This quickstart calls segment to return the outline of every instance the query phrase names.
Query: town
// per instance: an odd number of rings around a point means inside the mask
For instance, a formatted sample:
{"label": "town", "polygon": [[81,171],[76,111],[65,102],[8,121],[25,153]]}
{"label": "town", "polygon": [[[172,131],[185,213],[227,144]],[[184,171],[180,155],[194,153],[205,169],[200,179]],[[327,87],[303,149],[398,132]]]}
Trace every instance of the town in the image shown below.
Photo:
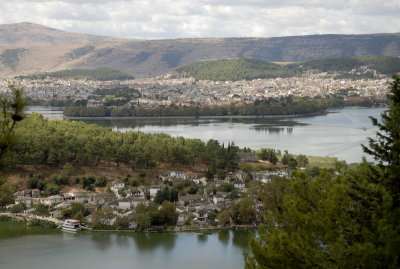
{"label": "town", "polygon": [[[0,79],[0,92],[9,92],[9,85],[17,85],[24,89],[26,97],[35,100],[58,100],[69,101],[68,105],[77,100],[87,100],[87,107],[104,106],[107,96],[99,100],[93,98],[94,92],[99,89],[113,89],[124,88],[138,90],[140,94],[121,103],[127,105],[139,105],[145,107],[152,107],[176,105],[187,106],[214,106],[254,102],[255,100],[290,96],[310,97],[336,95],[352,98],[383,98],[387,92],[387,78],[383,75],[377,75],[373,78],[355,80],[351,79],[334,79],[335,74],[331,74],[316,72],[308,72],[298,77],[267,79],[258,79],[247,81],[212,81],[202,80],[198,81],[193,78],[175,78],[173,73],[153,78],[148,78],[120,81],[98,81],[78,79],[60,79],[50,78],[42,80],[32,79]],[[364,72],[372,71],[368,69]]]}

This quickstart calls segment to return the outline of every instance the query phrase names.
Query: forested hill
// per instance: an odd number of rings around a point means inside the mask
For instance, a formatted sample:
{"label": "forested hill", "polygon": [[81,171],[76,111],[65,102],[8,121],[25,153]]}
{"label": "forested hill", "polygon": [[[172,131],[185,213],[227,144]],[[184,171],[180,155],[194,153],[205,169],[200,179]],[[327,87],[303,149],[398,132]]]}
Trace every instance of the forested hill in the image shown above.
{"label": "forested hill", "polygon": [[228,81],[249,80],[259,78],[264,78],[287,77],[296,75],[297,69],[292,67],[284,66],[260,60],[252,59],[223,59],[221,60],[213,60],[197,62],[193,64],[186,65],[177,69],[177,71],[185,76],[193,77],[199,80]]}
{"label": "forested hill", "polygon": [[374,56],[356,56],[358,57],[334,58],[322,59],[305,62],[297,64],[293,64],[296,66],[306,70],[313,69],[317,69],[324,72],[341,71],[350,71],[359,68],[363,66],[367,66],[368,68],[373,69],[380,73],[389,75],[396,72],[400,72],[400,57]]}
{"label": "forested hill", "polygon": [[130,75],[115,69],[102,67],[104,68],[86,69],[74,69],[64,70],[53,72],[48,72],[31,75],[25,76],[20,76],[17,78],[40,79],[44,79],[48,77],[51,78],[62,78],[66,79],[71,78],[80,79],[80,78],[92,80],[100,80],[104,81],[109,80],[120,80],[133,79],[134,77]]}
{"label": "forested hill", "polygon": [[373,69],[382,74],[391,74],[396,72],[400,72],[400,58],[396,57],[378,56],[358,56],[356,57],[337,58],[323,59],[299,63],[295,63],[284,65],[276,64],[265,61],[253,59],[228,59],[201,61],[178,68],[177,71],[184,76],[191,76],[200,80],[226,81],[246,80],[262,78],[291,77],[309,70],[314,69],[324,72],[340,72],[345,73],[355,69],[359,69],[363,67],[367,67]]}

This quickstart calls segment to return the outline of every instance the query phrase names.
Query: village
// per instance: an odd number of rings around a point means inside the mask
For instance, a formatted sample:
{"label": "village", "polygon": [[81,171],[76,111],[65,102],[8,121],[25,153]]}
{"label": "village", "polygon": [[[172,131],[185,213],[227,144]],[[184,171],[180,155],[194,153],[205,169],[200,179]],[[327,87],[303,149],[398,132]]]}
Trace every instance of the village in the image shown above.
{"label": "village", "polygon": [[[287,178],[290,174],[290,169],[286,167],[261,170],[263,161],[259,161],[253,153],[244,153],[241,162],[246,162],[244,167],[249,167],[251,163],[260,167],[255,171],[244,171],[239,169],[234,172],[229,172],[222,178],[207,179],[203,174],[187,171],[171,171],[160,174],[153,181],[154,185],[140,184],[131,184],[128,177],[110,180],[104,188],[97,188],[93,190],[89,190],[76,185],[66,191],[60,191],[56,194],[47,196],[44,192],[38,189],[25,189],[14,193],[15,204],[7,206],[10,213],[16,215],[21,214],[39,218],[48,217],[48,219],[58,223],[67,218],[75,218],[82,222],[99,229],[117,229],[144,230],[137,215],[136,208],[152,204],[161,209],[164,201],[172,202],[175,216],[174,224],[175,228],[184,227],[222,227],[234,225],[256,225],[260,220],[264,206],[262,201],[256,196],[261,186],[270,182],[273,177],[280,178]],[[239,218],[235,220],[231,213],[225,214],[231,212],[234,204],[239,204],[244,199],[252,202],[244,210],[252,216],[245,220]],[[77,214],[71,215],[71,208],[78,207],[83,209]],[[170,195],[173,190],[177,190],[175,194]]]}

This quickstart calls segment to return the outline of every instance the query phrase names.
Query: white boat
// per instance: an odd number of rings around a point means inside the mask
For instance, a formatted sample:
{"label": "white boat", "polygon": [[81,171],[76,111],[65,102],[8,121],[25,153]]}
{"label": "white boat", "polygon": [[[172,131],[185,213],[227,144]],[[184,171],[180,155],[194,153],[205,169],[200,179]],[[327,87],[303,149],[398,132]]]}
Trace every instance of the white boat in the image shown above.
{"label": "white boat", "polygon": [[62,225],[61,224],[61,229],[67,231],[79,231],[83,228],[82,227],[79,220],[67,219],[67,221],[66,219]]}

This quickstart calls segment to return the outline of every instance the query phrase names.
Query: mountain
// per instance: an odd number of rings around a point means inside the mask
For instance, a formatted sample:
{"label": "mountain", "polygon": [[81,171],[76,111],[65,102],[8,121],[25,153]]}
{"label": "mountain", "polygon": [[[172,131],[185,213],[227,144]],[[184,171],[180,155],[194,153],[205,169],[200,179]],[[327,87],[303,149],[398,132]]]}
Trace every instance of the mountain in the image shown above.
{"label": "mountain", "polygon": [[[341,77],[351,77],[356,78],[358,75],[345,73],[355,69],[361,71],[365,67],[375,70],[379,73],[388,75],[393,73],[400,72],[400,58],[387,56],[354,56],[356,57],[334,58],[330,58],[282,65],[260,60],[244,58],[238,59],[229,59],[207,60],[202,61],[187,65],[177,68],[177,72],[184,76],[194,77],[199,80],[229,81],[246,80],[261,78],[291,77],[309,70],[318,70],[322,72],[339,72]],[[357,77],[369,77],[373,76],[372,72],[367,71]]]}
{"label": "mountain", "polygon": [[31,23],[19,23],[15,24],[0,25],[0,75],[4,76],[56,71],[67,69],[81,69],[107,67],[119,70],[138,77],[145,77],[157,75],[174,70],[178,67],[207,59],[238,58],[251,58],[275,62],[300,62],[325,58],[331,58],[369,55],[400,56],[400,34],[339,35],[321,35],[263,38],[213,38],[150,40],[136,40],[70,33]]}

